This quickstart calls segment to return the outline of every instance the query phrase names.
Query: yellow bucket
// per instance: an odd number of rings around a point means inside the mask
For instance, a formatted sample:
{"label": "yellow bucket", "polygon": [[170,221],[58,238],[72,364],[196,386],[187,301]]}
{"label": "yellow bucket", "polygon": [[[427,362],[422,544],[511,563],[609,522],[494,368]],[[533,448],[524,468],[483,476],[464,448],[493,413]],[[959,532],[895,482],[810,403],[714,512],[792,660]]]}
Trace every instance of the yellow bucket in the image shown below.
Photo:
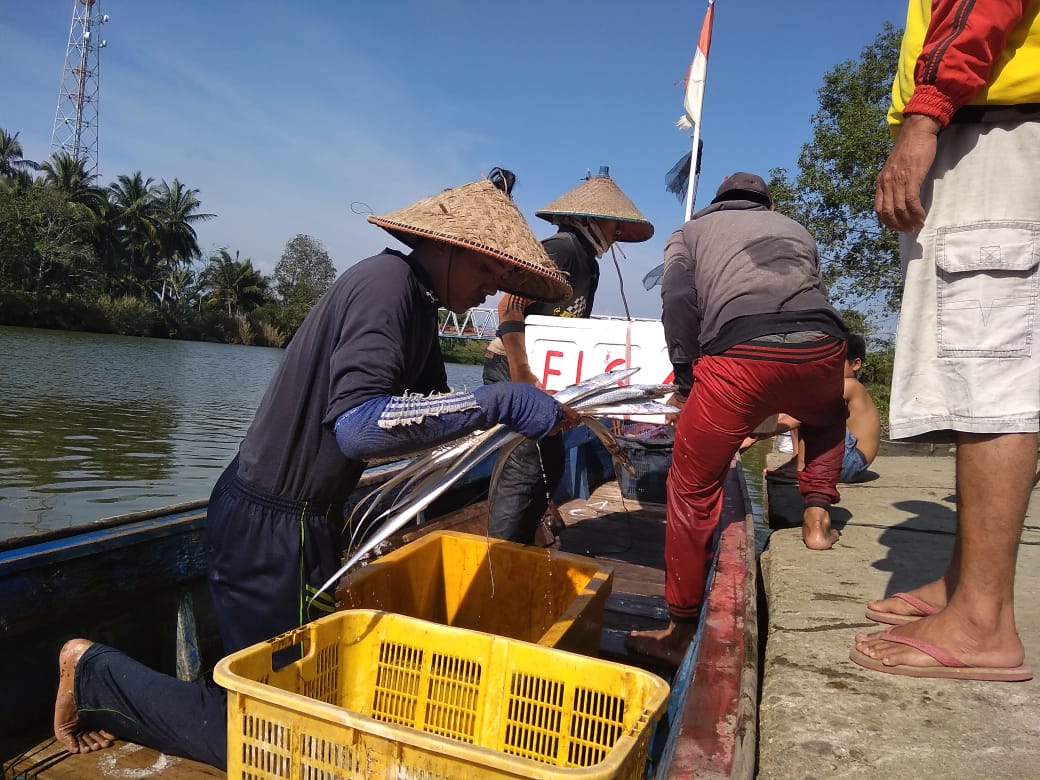
{"label": "yellow bucket", "polygon": [[590,655],[598,654],[603,611],[612,583],[613,570],[593,559],[460,532],[441,531],[428,534],[345,576],[336,595],[342,609],[376,609],[410,616],[446,625],[467,628]]}
{"label": "yellow bucket", "polygon": [[[651,730],[667,703],[668,685],[657,676],[637,668],[492,635],[373,610],[355,610],[336,613],[220,660],[213,678],[228,690],[228,777],[261,780],[305,778],[630,778],[643,779]],[[274,653],[299,645],[302,657],[277,671],[271,667]]]}

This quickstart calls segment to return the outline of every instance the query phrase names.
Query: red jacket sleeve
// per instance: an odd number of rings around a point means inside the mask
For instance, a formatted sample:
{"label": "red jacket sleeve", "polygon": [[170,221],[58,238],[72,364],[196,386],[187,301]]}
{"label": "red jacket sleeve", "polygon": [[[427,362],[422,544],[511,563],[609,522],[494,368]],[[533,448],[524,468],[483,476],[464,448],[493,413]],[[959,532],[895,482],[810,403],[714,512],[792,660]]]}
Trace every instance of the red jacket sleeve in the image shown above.
{"label": "red jacket sleeve", "polygon": [[922,114],[937,119],[945,126],[956,110],[967,104],[988,81],[993,66],[1002,52],[1011,31],[1023,17],[1028,0],[933,0],[931,16],[922,51],[915,67],[915,91],[904,110],[904,114]]}

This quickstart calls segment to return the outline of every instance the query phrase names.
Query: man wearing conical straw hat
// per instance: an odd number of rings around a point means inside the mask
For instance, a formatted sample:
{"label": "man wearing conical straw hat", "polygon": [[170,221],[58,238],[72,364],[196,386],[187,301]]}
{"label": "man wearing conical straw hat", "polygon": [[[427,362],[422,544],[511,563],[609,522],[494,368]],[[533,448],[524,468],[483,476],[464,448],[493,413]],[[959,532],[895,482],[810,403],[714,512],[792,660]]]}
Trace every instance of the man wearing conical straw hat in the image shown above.
{"label": "man wearing conical straw hat", "polygon": [[[225,651],[229,653],[285,632],[318,615],[309,613],[305,605],[338,568],[345,503],[369,459],[414,453],[500,422],[535,440],[577,423],[577,416],[540,389],[524,383],[503,383],[466,392],[449,392],[438,340],[438,307],[464,311],[500,290],[539,300],[567,299],[572,289],[548,257],[508,194],[486,180],[447,190],[398,211],[368,218],[410,247],[410,253],[389,249],[349,267],[308,315],[286,351],[235,458],[218,481],[208,507],[207,540],[211,594]],[[226,764],[226,694],[221,688],[184,682],[148,669],[120,652],[85,639],[73,639],[61,649],[59,689],[55,709],[55,735],[72,753],[108,748],[116,735],[223,768]],[[313,599],[320,611],[334,610],[332,597]],[[129,701],[134,719],[123,717]]]}
{"label": "man wearing conical straw hat", "polygon": [[[600,272],[598,261],[616,242],[642,242],[653,236],[654,227],[624,194],[604,166],[596,176],[589,176],[580,184],[537,211],[535,215],[557,225],[557,233],[543,241],[543,246],[556,265],[566,272],[572,288],[571,296],[554,303],[542,303],[521,295],[505,295],[499,305],[500,326],[498,336],[489,346],[484,365],[484,382],[489,383],[512,381],[541,386],[528,363],[523,319],[530,314],[583,318],[591,315]],[[509,457],[490,504],[489,535],[527,544],[552,542],[553,535],[540,533],[541,518],[553,516],[550,499],[563,474],[564,454],[562,439],[556,435],[538,442],[525,441]]]}

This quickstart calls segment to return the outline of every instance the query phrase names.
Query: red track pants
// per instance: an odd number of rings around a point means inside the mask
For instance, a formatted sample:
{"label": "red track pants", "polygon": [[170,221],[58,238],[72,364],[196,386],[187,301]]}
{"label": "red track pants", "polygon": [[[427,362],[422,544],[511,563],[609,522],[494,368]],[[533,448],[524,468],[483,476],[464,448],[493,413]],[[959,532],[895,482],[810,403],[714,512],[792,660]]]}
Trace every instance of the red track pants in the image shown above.
{"label": "red track pants", "polygon": [[847,410],[843,397],[845,342],[828,338],[817,350],[789,349],[782,346],[739,345],[722,354],[701,356],[694,364],[694,385],[677,424],[672,466],[668,475],[665,556],[666,580],[665,595],[673,621],[682,622],[697,619],[712,553],[712,538],[721,515],[724,478],[741,443],[769,415],[783,411],[801,421],[800,434],[805,444],[805,469],[799,473],[799,489],[807,504],[830,506],[840,499],[836,486],[841,467]]}

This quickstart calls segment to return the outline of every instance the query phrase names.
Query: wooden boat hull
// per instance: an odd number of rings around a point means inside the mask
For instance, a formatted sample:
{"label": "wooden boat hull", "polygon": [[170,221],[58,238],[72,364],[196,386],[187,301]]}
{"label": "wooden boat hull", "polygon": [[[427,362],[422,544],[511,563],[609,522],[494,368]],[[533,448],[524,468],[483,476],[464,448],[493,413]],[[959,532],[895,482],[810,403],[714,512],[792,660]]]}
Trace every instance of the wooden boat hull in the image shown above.
{"label": "wooden boat hull", "polygon": [[[121,522],[0,552],[0,673],[5,694],[0,700],[0,747],[6,750],[44,725],[52,717],[52,704],[42,692],[54,692],[57,680],[56,654],[64,642],[76,636],[88,636],[119,647],[126,647],[145,662],[163,669],[175,670],[179,611],[187,602],[205,603],[204,504],[195,504],[124,517]],[[217,649],[215,625],[208,611],[200,610],[197,624],[211,651]]]}
{"label": "wooden boat hull", "polygon": [[[568,460],[559,506],[568,527],[558,544],[561,551],[592,555],[614,566],[614,588],[605,608],[600,654],[665,674],[673,686],[668,710],[653,738],[648,771],[652,777],[753,777],[756,733],[758,640],[755,548],[752,514],[739,462],[730,469],[715,561],[710,576],[700,632],[675,675],[643,659],[626,655],[622,642],[629,629],[666,626],[667,610],[663,597],[664,506],[640,503],[620,496],[609,456],[595,440],[579,431],[567,441]],[[206,636],[215,632],[205,616],[204,565],[200,544],[205,513],[197,507],[172,517],[138,520],[109,535],[75,538],[18,551],[0,551],[0,619],[4,632],[1,672],[4,686],[19,686],[0,711],[0,735],[22,722],[47,726],[56,682],[56,653],[63,640],[77,634],[108,642],[167,672],[176,667],[176,616],[185,594],[194,597],[199,641],[207,658]],[[7,742],[0,757],[25,751],[4,764],[3,779],[30,776],[48,780],[110,776],[113,766],[154,765],[162,756],[148,749],[126,755],[112,751],[72,757],[51,740],[26,749],[33,741]],[[478,505],[430,523],[428,528],[486,529],[486,507]],[[194,762],[169,757],[161,776],[189,780],[223,775]],[[69,595],[81,591],[99,600],[88,610]],[[425,531],[414,529],[401,536],[401,543]],[[41,615],[30,602],[45,606]],[[627,533],[627,547],[618,540]]]}

